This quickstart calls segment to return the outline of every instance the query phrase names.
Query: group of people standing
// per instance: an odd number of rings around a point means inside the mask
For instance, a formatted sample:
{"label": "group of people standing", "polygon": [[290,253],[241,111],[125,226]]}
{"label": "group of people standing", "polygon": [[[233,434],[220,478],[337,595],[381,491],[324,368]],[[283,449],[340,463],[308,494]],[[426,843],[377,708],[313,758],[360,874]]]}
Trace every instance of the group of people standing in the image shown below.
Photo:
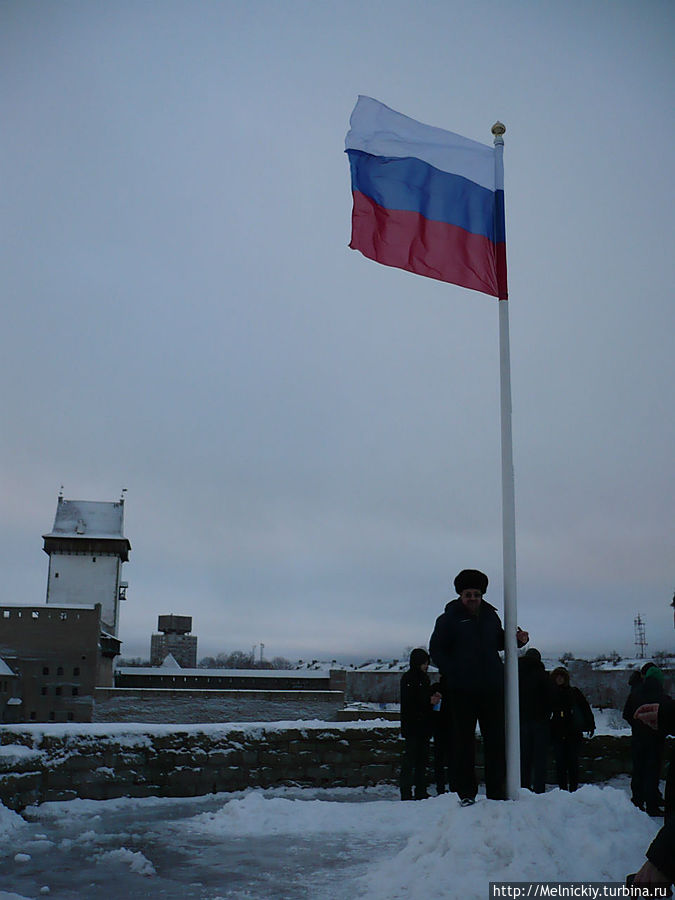
{"label": "group of people standing", "polygon": [[[474,804],[477,793],[475,766],[475,730],[478,723],[483,741],[486,798],[505,800],[506,763],[505,758],[504,673],[500,652],[504,647],[504,630],[496,609],[484,599],[488,584],[487,575],[477,570],[462,570],[453,581],[457,595],[438,618],[429,643],[429,652],[420,647],[411,652],[410,666],[401,679],[401,730],[404,742],[400,779],[401,800],[426,799],[430,742],[433,735],[436,793],[444,793],[447,788],[459,795],[461,806]],[[567,669],[561,666],[547,674],[538,650],[531,648],[518,660],[522,786],[539,793],[545,792],[548,751],[552,749],[559,788],[575,792],[579,783],[579,751],[584,733],[591,737],[595,730],[594,713],[580,689],[571,685]],[[663,693],[663,673],[650,662],[633,680],[623,716],[631,723],[633,756],[632,801],[651,815],[664,815],[658,786],[665,735],[675,733],[675,703]],[[664,826],[647,850],[647,860],[635,877],[635,884],[660,885],[675,880],[675,766],[672,762],[666,785]],[[440,680],[432,685],[427,671],[431,660],[439,670]],[[528,644],[529,634],[518,627],[515,637],[519,648]]]}
{"label": "group of people standing", "polygon": [[[457,596],[446,605],[444,613],[438,618],[427,651],[419,647],[412,651],[409,670],[401,678],[401,730],[405,740],[400,783],[402,800],[427,798],[426,777],[430,740],[433,735],[434,767],[437,794],[448,788],[457,793],[463,806],[474,804],[478,788],[475,770],[475,730],[478,723],[483,741],[486,795],[490,799],[505,799],[506,762],[505,757],[504,674],[500,651],[504,649],[504,630],[496,609],[484,599],[488,584],[487,575],[477,570],[462,570],[453,581]],[[553,747],[559,787],[573,791],[578,787],[578,750],[583,731],[592,734],[595,728],[593,713],[581,691],[570,685],[567,670],[562,667],[547,675],[538,651],[530,648],[519,661],[522,786],[544,792],[549,744]],[[432,686],[427,672],[430,660],[439,668],[440,680]],[[516,634],[517,645],[522,648],[529,640],[528,633],[518,628]]]}

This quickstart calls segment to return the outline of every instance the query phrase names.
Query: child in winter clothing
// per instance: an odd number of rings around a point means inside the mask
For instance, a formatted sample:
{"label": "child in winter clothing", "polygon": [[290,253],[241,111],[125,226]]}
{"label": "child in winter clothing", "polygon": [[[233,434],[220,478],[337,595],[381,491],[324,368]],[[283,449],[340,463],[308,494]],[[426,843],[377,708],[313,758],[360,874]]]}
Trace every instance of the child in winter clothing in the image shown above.
{"label": "child in winter clothing", "polygon": [[570,685],[568,671],[563,667],[558,667],[551,674],[553,684],[551,695],[551,741],[554,753],[558,783],[561,790],[577,791],[578,785],[578,754],[583,732],[587,732],[591,737],[595,730],[595,720],[589,704],[580,690]]}
{"label": "child in winter clothing", "polygon": [[411,652],[409,669],[402,676],[400,685],[401,731],[404,741],[400,780],[401,800],[413,800],[413,785],[415,789],[414,799],[419,800],[428,798],[426,772],[427,768],[432,721],[431,717],[433,705],[440,701],[440,694],[432,692],[428,675],[429,655],[423,648],[416,648]]}
{"label": "child in winter clothing", "polygon": [[545,792],[549,737],[549,722],[551,711],[551,681],[541,660],[541,654],[537,649],[531,648],[518,660],[519,676],[520,741],[521,753],[521,786],[540,794]]}

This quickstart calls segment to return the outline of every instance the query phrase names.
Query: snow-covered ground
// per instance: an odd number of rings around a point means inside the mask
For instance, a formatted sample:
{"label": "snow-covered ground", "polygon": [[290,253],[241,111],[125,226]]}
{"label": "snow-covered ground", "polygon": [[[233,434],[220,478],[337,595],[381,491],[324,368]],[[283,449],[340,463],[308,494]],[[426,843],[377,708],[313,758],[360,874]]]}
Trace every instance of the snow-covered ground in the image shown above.
{"label": "snow-covered ground", "polygon": [[47,897],[63,900],[113,900],[118,897],[220,900],[345,900],[349,898],[427,900],[431,896],[446,898],[486,898],[490,881],[582,881],[621,882],[644,862],[644,851],[661,824],[630,805],[625,778],[605,787],[585,786],[573,795],[554,789],[541,796],[524,791],[517,802],[478,801],[474,807],[460,808],[454,794],[419,802],[401,803],[393,787],[323,791],[300,789],[257,790],[189,799],[128,799],[50,803],[26,810],[26,819],[0,806],[0,900]]}

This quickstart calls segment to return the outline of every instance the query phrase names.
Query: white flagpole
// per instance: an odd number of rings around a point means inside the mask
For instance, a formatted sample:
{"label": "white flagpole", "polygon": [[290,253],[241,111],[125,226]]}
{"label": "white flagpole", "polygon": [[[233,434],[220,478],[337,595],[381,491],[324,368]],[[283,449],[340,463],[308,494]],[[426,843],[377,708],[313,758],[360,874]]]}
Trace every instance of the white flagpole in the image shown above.
{"label": "white flagpole", "polygon": [[[502,495],[504,605],[505,651],[505,715],[506,737],[506,794],[508,799],[517,800],[520,787],[520,738],[517,646],[516,638],[517,616],[515,517],[515,501],[511,411],[510,345],[509,334],[508,300],[499,300],[500,385],[501,401]],[[496,189],[503,191],[504,187],[503,155],[505,126],[498,122],[492,128],[495,150]]]}

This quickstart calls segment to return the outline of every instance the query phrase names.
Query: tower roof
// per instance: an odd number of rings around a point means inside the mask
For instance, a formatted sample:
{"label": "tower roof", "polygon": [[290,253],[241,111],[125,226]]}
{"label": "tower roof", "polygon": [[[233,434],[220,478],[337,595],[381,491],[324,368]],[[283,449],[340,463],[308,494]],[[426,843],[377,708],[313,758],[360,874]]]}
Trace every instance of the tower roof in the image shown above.
{"label": "tower roof", "polygon": [[123,500],[117,502],[66,500],[59,496],[53,528],[51,532],[42,537],[54,537],[111,539],[116,540],[123,539],[123,522],[124,504]]}
{"label": "tower roof", "polygon": [[44,543],[43,549],[49,556],[53,552],[89,552],[112,553],[118,555],[123,562],[127,561],[131,545],[123,533],[124,499],[116,502],[67,500],[59,496],[53,528],[51,532],[43,535]]}

